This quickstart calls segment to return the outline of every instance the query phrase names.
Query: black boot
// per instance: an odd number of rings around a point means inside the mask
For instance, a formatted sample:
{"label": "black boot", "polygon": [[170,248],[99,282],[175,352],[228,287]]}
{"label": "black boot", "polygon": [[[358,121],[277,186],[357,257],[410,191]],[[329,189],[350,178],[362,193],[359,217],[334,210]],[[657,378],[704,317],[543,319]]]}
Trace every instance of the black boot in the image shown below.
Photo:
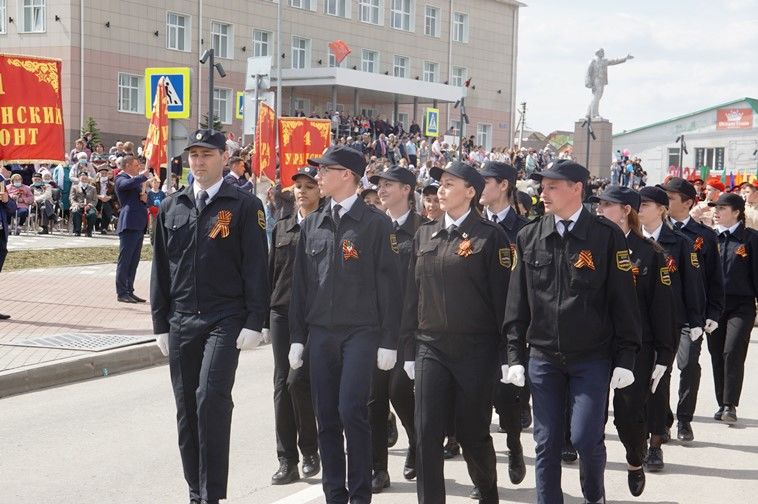
{"label": "black boot", "polygon": [[375,470],[372,479],[371,485],[371,489],[372,493],[376,494],[381,493],[385,489],[390,487],[390,478],[388,472],[385,470]]}
{"label": "black boot", "polygon": [[722,416],[724,412],[725,407],[724,406],[720,406],[718,410],[714,413],[714,418],[715,420],[720,421],[722,420]]}
{"label": "black boot", "polygon": [[561,460],[565,463],[572,463],[576,461],[578,457],[576,450],[570,441],[567,441],[565,444],[563,449],[561,453]]}
{"label": "black boot", "polygon": [[512,484],[517,485],[521,483],[524,479],[526,474],[526,468],[523,455],[523,451],[519,452],[509,451],[508,460],[508,471],[510,480]]}
{"label": "black boot", "polygon": [[416,458],[414,449],[409,449],[407,453],[404,465],[403,475],[406,480],[412,480],[417,477],[416,464]]}
{"label": "black boot", "polygon": [[482,500],[482,497],[481,492],[479,488],[475,486],[472,490],[469,495],[469,498],[473,500]]}
{"label": "black boot", "polygon": [[397,443],[398,437],[398,432],[395,413],[390,412],[388,419],[388,426],[387,430],[388,444],[387,443],[388,449],[392,447]]}
{"label": "black boot", "polygon": [[521,413],[521,426],[523,430],[527,429],[531,426],[532,422],[532,415],[530,406],[528,404],[522,408]]}
{"label": "black boot", "polygon": [[448,443],[444,447],[444,459],[451,459],[457,457],[460,453],[460,446],[454,437],[448,437]]}
{"label": "black boot", "polygon": [[288,461],[285,459],[280,459],[280,467],[274,474],[271,479],[271,485],[283,485],[292,483],[300,479],[297,463],[293,461]]}
{"label": "black boot", "polygon": [[320,471],[320,458],[318,454],[319,453],[315,453],[311,455],[304,455],[302,465],[303,477],[311,477],[317,475]]}
{"label": "black boot", "polygon": [[636,497],[640,496],[643,492],[645,487],[645,475],[643,467],[635,470],[628,470],[628,483],[629,489],[632,495]]}
{"label": "black boot", "polygon": [[733,424],[737,422],[736,407],[731,405],[725,405],[721,420],[728,424]]}
{"label": "black boot", "polygon": [[694,440],[694,436],[691,425],[690,421],[679,421],[677,425],[677,439],[683,442],[690,442]]}
{"label": "black boot", "polygon": [[663,459],[662,449],[659,447],[653,447],[651,446],[648,452],[648,456],[644,462],[644,466],[648,472],[658,472],[664,469],[665,465]]}

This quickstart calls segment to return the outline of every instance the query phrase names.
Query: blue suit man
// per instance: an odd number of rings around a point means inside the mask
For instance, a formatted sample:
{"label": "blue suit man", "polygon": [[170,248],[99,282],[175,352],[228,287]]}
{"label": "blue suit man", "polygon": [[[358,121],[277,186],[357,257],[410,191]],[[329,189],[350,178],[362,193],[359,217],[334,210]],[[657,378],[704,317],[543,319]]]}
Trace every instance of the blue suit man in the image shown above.
{"label": "blue suit man", "polygon": [[247,180],[244,175],[246,171],[245,162],[242,158],[234,157],[229,160],[228,165],[230,169],[229,173],[224,176],[224,181],[237,187],[246,192],[251,192],[253,188],[253,183],[251,180]]}
{"label": "blue suit man", "polygon": [[[0,174],[0,185],[2,189],[0,191],[0,270],[1,272],[7,253],[7,242],[10,235],[10,220],[15,213],[17,206],[15,200],[11,199],[5,189],[5,185],[8,181]],[[11,317],[5,314],[0,314],[0,320],[5,320]]]}
{"label": "blue suit man", "polygon": [[124,161],[124,169],[115,180],[115,191],[121,207],[117,229],[120,245],[116,276],[116,284],[117,298],[118,302],[133,303],[145,302],[145,300],[134,295],[134,281],[140,257],[144,233],[147,225],[147,204],[142,198],[142,191],[143,185],[147,180],[148,168],[140,171],[141,165],[135,157],[127,156]]}

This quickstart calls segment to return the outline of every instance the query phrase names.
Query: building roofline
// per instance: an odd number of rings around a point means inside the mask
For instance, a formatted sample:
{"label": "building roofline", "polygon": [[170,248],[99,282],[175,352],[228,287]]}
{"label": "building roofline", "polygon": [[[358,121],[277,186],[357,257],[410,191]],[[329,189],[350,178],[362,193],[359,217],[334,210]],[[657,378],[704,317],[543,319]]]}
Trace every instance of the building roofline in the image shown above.
{"label": "building roofline", "polygon": [[613,135],[614,138],[619,136],[637,132],[646,129],[683,119],[713,110],[714,110],[729,106],[743,101],[748,103],[754,112],[758,113],[758,99],[747,97],[746,97],[706,108],[693,112],[660,121],[647,125],[623,131]]}

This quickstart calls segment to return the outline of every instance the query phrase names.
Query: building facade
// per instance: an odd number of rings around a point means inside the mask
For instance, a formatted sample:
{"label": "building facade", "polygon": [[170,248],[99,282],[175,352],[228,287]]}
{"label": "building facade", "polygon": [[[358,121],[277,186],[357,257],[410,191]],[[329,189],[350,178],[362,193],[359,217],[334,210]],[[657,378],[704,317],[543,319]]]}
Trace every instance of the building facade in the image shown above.
{"label": "building facade", "polygon": [[[74,139],[87,116],[95,118],[106,142],[140,139],[147,131],[144,72],[147,67],[189,67],[191,116],[181,123],[190,131],[197,128],[208,108],[208,67],[198,62],[203,52],[212,47],[227,76],[214,78],[214,109],[226,130],[240,136],[244,122],[235,116],[236,93],[244,90],[247,57],[272,55],[274,67],[280,61],[283,75],[282,116],[297,112],[324,114],[336,102],[337,109],[351,115],[363,114],[402,122],[407,129],[414,118],[421,125],[424,108],[436,105],[440,112],[441,133],[460,126],[460,117],[451,97],[464,96],[469,123],[463,131],[485,146],[508,146],[512,137],[516,76],[518,13],[523,4],[513,0],[281,0],[281,42],[277,51],[277,2],[269,0],[168,0],[159,3],[142,0],[0,0],[0,53],[46,56],[63,60],[63,98],[67,145]],[[352,51],[339,66],[350,82],[365,82],[367,89],[347,89],[338,80],[306,81],[324,75],[337,64],[327,44],[336,39],[342,39]],[[396,89],[408,89],[400,95]]]}
{"label": "building facade", "polygon": [[[758,100],[751,98],[743,98],[646,126],[622,132],[613,136],[613,151],[629,149],[632,156],[640,157],[644,168],[648,174],[648,183],[657,183],[670,174],[687,176],[695,171],[699,174],[709,171],[712,175],[735,174],[758,175]],[[682,149],[680,136],[684,137],[686,152]]]}

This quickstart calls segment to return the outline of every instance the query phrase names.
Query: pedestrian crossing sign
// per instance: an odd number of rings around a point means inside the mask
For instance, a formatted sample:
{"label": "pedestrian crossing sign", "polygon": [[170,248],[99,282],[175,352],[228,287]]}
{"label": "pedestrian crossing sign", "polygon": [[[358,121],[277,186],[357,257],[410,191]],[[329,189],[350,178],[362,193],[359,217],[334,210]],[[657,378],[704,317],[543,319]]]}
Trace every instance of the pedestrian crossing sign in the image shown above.
{"label": "pedestrian crossing sign", "polygon": [[236,94],[236,106],[235,117],[238,119],[244,119],[244,99],[245,93],[239,90]]}
{"label": "pedestrian crossing sign", "polygon": [[168,118],[173,119],[186,119],[190,117],[190,71],[189,67],[166,68],[156,68],[145,68],[145,112],[147,117],[151,118],[153,102],[158,83],[161,77],[166,77],[166,93],[168,101]]}
{"label": "pedestrian crossing sign", "polygon": [[439,136],[439,109],[433,108],[426,108],[425,113],[425,136],[430,137]]}

